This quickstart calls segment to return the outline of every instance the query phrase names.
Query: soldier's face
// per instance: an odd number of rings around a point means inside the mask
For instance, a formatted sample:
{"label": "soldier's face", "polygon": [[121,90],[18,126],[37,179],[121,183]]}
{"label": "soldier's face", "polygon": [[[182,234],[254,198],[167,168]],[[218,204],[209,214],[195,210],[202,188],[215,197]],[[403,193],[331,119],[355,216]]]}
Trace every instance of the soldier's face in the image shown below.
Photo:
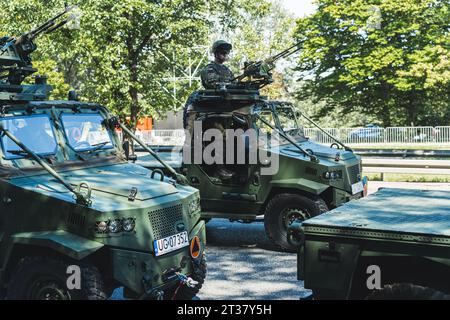
{"label": "soldier's face", "polygon": [[215,55],[216,62],[220,63],[224,63],[224,62],[228,61],[229,57],[229,52],[227,51],[217,51]]}

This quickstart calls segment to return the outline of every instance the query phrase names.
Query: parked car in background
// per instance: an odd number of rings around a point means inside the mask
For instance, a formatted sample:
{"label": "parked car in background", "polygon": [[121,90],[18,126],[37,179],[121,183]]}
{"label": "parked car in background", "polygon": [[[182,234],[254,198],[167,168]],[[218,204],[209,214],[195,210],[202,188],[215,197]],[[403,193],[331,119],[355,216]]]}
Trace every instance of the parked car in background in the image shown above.
{"label": "parked car in background", "polygon": [[380,142],[383,138],[384,130],[385,129],[373,124],[369,124],[365,126],[366,127],[356,129],[350,132],[348,136],[348,142],[352,143],[365,142]]}

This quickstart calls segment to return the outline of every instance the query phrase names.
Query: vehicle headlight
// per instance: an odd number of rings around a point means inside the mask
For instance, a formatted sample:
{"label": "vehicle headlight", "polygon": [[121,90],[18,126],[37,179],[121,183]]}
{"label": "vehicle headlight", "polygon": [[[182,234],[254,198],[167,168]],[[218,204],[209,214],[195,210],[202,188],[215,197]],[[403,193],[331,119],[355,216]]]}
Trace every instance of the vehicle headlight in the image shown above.
{"label": "vehicle headlight", "polygon": [[338,171],[328,171],[323,174],[323,178],[327,179],[328,180],[333,180],[342,179],[343,175],[341,170],[336,170]]}
{"label": "vehicle headlight", "polygon": [[122,226],[124,231],[126,232],[130,232],[134,230],[135,226],[135,219],[133,218],[127,218],[123,220]]}
{"label": "vehicle headlight", "polygon": [[122,227],[122,221],[118,219],[110,221],[110,222],[108,227],[110,232],[113,233],[117,233],[121,231]]}
{"label": "vehicle headlight", "polygon": [[200,198],[196,198],[192,200],[191,201],[189,204],[189,214],[192,214],[196,212],[201,211],[200,200]]}
{"label": "vehicle headlight", "polygon": [[107,232],[108,230],[108,222],[106,221],[98,221],[96,224],[97,228],[97,232],[102,233]]}

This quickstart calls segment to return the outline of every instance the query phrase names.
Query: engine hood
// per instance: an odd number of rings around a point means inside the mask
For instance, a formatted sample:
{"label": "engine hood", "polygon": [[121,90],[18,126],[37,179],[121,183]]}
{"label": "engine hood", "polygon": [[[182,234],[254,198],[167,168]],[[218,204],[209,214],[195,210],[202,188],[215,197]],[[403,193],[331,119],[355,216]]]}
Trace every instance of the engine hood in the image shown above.
{"label": "engine hood", "polygon": [[[312,151],[314,155],[320,158],[325,159],[323,158],[330,159],[335,159],[337,153],[339,153],[341,160],[347,160],[354,159],[355,155],[353,152],[347,151],[343,149],[339,149],[327,147],[314,142],[308,141],[302,142],[297,142],[303,149]],[[290,144],[287,144],[279,146],[279,153],[286,156],[293,157],[304,157],[304,155],[299,149],[294,146]]]}
{"label": "engine hood", "polygon": [[[143,201],[177,193],[180,191],[166,179],[166,181],[161,182],[158,175],[155,176],[156,180],[151,178],[152,171],[133,164],[123,163],[121,164],[111,165],[100,167],[73,170],[71,171],[58,172],[64,180],[75,186],[82,182],[86,182],[91,187],[92,191],[96,198],[104,196],[112,196],[119,200],[121,196],[127,200],[133,187],[137,189],[135,200]],[[63,185],[49,174],[41,174],[37,175],[16,177],[9,181],[19,187],[57,197],[72,197],[72,195]]]}

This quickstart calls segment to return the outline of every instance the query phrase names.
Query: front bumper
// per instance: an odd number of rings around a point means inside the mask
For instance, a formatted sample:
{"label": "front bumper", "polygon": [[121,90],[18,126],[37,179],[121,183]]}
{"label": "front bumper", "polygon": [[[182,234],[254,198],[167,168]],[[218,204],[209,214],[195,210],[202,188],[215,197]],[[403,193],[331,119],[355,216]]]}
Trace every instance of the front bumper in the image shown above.
{"label": "front bumper", "polygon": [[348,191],[336,188],[333,188],[333,196],[332,203],[333,207],[338,207],[350,201],[359,199],[366,196],[367,195],[368,187],[368,181],[367,177],[362,177],[364,178],[360,180],[363,184],[363,191],[357,193],[353,195],[350,193]]}
{"label": "front bumper", "polygon": [[[193,271],[193,261],[202,259],[205,250],[206,240],[205,223],[201,219],[189,234],[189,242],[196,236],[200,239],[200,253],[196,259],[191,257],[190,247],[188,246],[173,252],[157,257],[152,253],[134,251],[119,249],[111,249],[113,267],[112,265],[113,279],[139,296],[150,296],[157,290],[165,291],[177,285],[179,281],[175,274],[175,271],[190,275]],[[151,242],[148,247],[152,247]]]}

